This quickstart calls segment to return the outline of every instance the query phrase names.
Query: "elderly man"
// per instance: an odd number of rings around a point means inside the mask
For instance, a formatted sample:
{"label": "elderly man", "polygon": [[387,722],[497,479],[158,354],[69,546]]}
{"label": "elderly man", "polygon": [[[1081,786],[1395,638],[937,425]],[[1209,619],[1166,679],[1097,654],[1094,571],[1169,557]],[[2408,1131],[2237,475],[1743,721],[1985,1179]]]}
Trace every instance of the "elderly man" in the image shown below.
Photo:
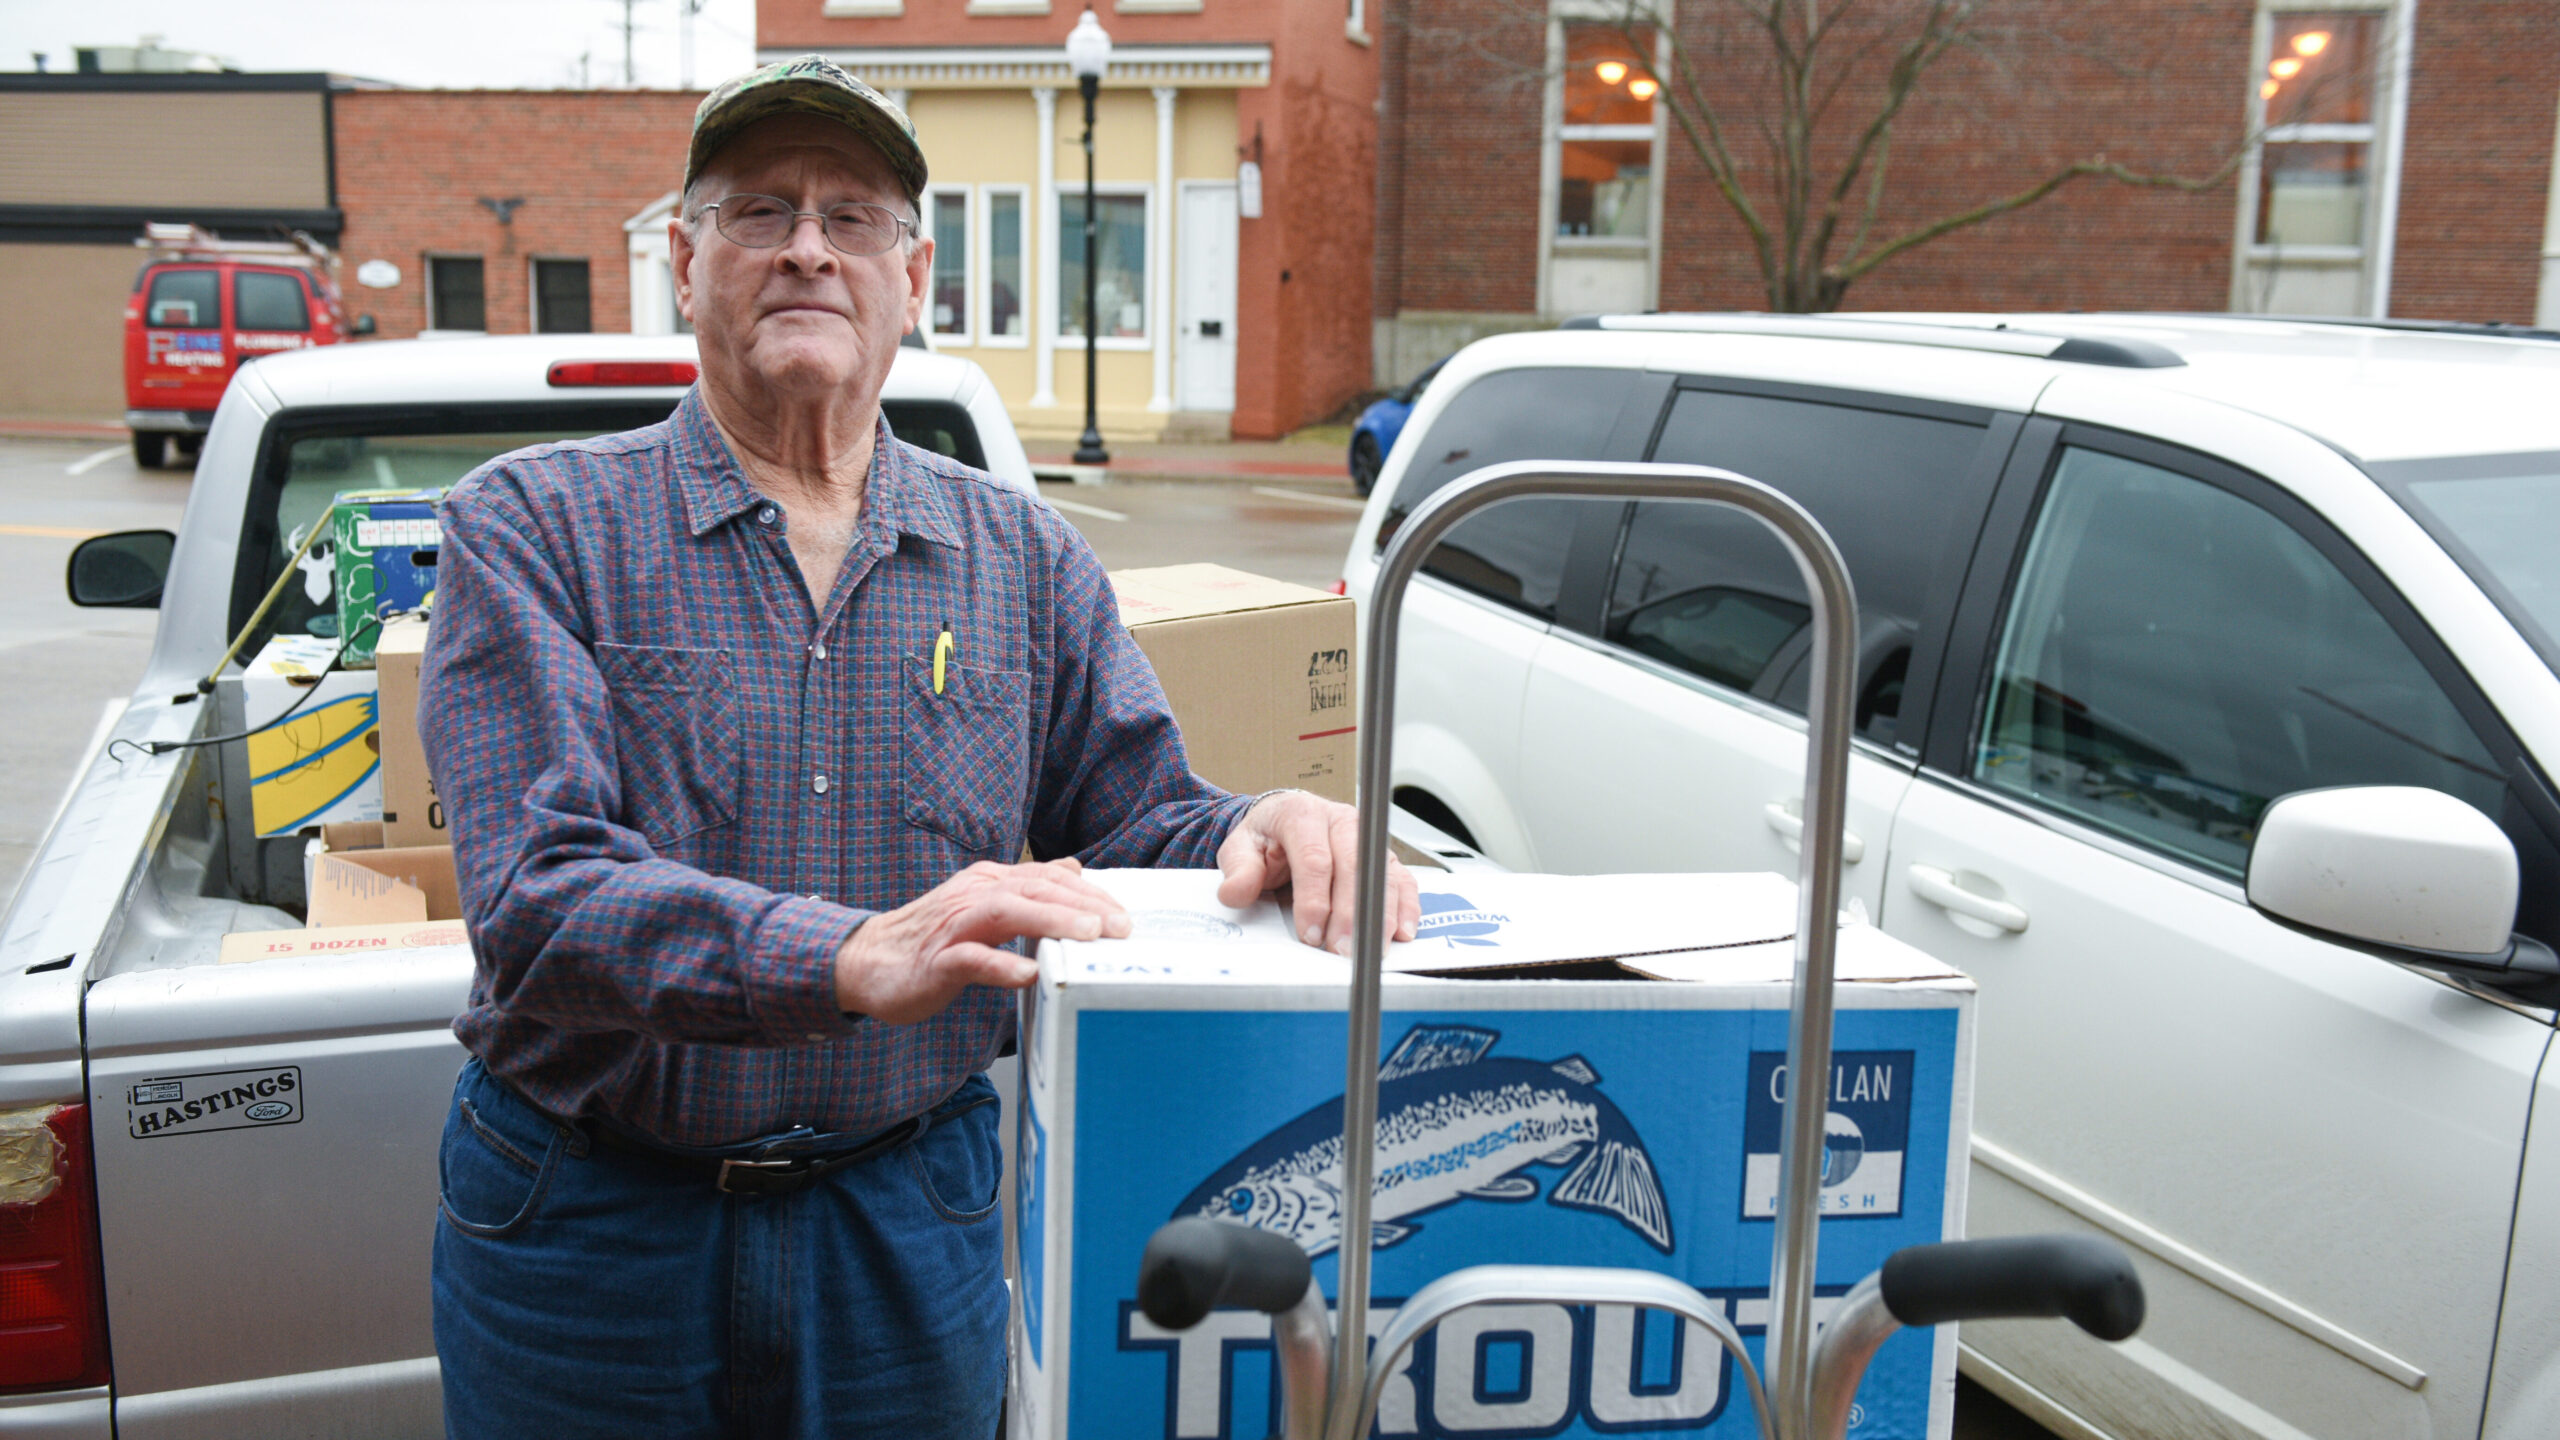
{"label": "elderly man", "polygon": [[[1297,792],[1233,797],[1192,775],[1165,700],[1085,542],[1036,498],[893,438],[877,403],[901,336],[920,316],[933,250],[915,228],[927,168],[905,116],[843,70],[813,56],[760,70],[713,93],[698,110],[673,245],[679,302],[699,333],[703,381],[660,426],[504,456],[446,500],[440,606],[426,665],[421,724],[449,816],[479,971],[457,1030],[469,1052],[444,1138],[433,1296],[449,1433],[459,1436],[854,1435],[984,1438],[995,1433],[1004,1366],[995,1093],[981,1072],[1009,1041],[1015,989],[1035,978],[1019,941],[1126,935],[1129,920],[1082,865],[1219,866],[1230,904],[1288,882],[1304,938],[1344,951],[1351,935],[1352,811]],[[1395,932],[1410,936],[1417,903],[1399,871]]]}

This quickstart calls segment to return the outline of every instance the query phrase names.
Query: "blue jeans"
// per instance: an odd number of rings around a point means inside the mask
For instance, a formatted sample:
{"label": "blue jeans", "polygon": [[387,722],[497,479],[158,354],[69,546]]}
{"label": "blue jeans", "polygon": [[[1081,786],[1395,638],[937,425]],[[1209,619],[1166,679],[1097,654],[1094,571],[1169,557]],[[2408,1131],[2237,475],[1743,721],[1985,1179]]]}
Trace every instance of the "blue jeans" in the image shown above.
{"label": "blue jeans", "polygon": [[996,1216],[1000,1161],[994,1088],[983,1075],[970,1078],[909,1141],[817,1178],[787,1196],[723,1194],[708,1176],[594,1142],[582,1129],[563,1127],[490,1076],[475,1058],[463,1067],[441,1146],[441,1211],[433,1254],[433,1307],[448,1436],[460,1440],[747,1436],[986,1440],[996,1435],[1004,1381],[1002,1227]]}

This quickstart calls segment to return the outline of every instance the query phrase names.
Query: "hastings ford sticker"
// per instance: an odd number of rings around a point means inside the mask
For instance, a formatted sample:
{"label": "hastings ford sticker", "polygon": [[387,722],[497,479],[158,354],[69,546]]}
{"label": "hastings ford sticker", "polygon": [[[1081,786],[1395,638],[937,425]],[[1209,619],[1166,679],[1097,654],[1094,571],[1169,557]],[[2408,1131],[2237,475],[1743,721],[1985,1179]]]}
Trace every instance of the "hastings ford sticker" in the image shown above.
{"label": "hastings ford sticker", "polygon": [[283,1067],[146,1079],[131,1086],[127,1095],[128,1134],[137,1139],[297,1123],[302,1119],[302,1087],[299,1067]]}

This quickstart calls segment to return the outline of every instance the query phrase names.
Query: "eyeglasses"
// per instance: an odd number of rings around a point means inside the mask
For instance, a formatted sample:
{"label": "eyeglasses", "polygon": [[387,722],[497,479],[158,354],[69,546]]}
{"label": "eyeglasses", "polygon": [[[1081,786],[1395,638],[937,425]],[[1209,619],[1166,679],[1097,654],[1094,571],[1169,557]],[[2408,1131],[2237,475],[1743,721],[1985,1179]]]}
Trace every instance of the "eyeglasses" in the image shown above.
{"label": "eyeglasses", "polygon": [[866,257],[884,253],[915,229],[916,223],[881,205],[862,202],[844,202],[821,212],[800,212],[779,197],[740,193],[701,207],[712,213],[717,231],[734,243],[751,248],[773,248],[786,243],[801,218],[817,219],[829,244],[847,256]]}

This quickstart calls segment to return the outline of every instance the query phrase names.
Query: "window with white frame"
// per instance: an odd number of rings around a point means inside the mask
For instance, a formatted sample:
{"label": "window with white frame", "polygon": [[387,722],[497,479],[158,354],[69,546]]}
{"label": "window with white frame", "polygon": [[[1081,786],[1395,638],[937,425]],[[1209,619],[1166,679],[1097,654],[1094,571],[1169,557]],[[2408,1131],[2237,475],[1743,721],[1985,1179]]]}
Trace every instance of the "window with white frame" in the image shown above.
{"label": "window with white frame", "polygon": [[428,329],[443,331],[486,332],[484,261],[480,256],[430,255],[426,262]]}
{"label": "window with white frame", "polygon": [[2399,43],[2392,10],[2367,6],[2309,6],[2297,0],[2268,0],[2260,12],[2260,65],[2252,80],[2258,125],[2242,196],[2240,289],[2234,304],[2244,310],[2339,314],[2363,314],[2379,302],[2375,259],[2389,250],[2382,232],[2394,183],[2386,134],[2392,46]]}
{"label": "window with white frame", "polygon": [[585,333],[592,330],[590,268],[587,259],[536,258],[531,261],[530,286],[533,298],[535,333]]}
{"label": "window with white frame", "polygon": [[1656,106],[1659,84],[1649,67],[1654,45],[1652,27],[1593,22],[1563,23],[1563,105],[1556,136],[1557,238],[1562,241],[1642,242],[1650,238]]}
{"label": "window with white frame", "polygon": [[970,337],[971,193],[967,187],[939,187],[928,190],[925,199],[927,233],[935,242],[926,318],[931,335],[965,344]]}
{"label": "window with white frame", "polygon": [[1027,188],[1018,186],[983,186],[980,193],[984,239],[982,246],[984,277],[981,294],[982,320],[978,327],[981,345],[1001,347],[1028,346],[1030,317],[1026,307],[1026,234]]}
{"label": "window with white frame", "polygon": [[2377,130],[2375,116],[2384,14],[2376,11],[2282,11],[2272,14],[2268,64],[2259,86],[2264,125],[2253,241],[2261,246],[2361,248],[2374,192]]}
{"label": "window with white frame", "polygon": [[[1149,201],[1145,186],[1101,188],[1096,195],[1094,248],[1096,279],[1095,311],[1097,336],[1104,342],[1119,341],[1143,344],[1149,335],[1147,308],[1147,214]],[[1084,251],[1084,191],[1081,186],[1060,188],[1058,248],[1059,294],[1057,298],[1058,332],[1062,338],[1083,339],[1085,304]]]}

